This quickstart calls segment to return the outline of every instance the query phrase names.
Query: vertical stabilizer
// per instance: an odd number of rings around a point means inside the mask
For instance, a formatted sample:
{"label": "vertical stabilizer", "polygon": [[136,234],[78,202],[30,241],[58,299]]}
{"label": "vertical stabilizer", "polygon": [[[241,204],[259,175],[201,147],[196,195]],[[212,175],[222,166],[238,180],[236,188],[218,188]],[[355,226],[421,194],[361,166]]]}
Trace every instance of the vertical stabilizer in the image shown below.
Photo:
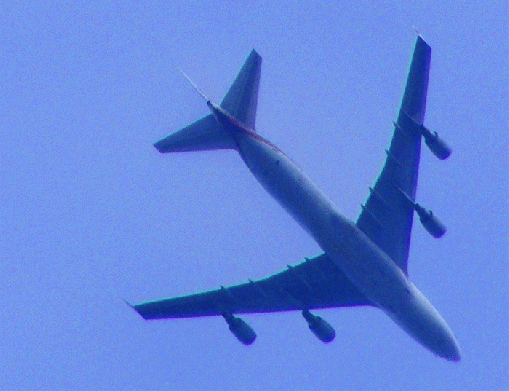
{"label": "vertical stabilizer", "polygon": [[219,106],[225,110],[239,121],[253,130],[255,129],[255,123],[258,94],[258,90],[261,72],[261,65],[262,59],[260,55],[253,49],[226,95]]}

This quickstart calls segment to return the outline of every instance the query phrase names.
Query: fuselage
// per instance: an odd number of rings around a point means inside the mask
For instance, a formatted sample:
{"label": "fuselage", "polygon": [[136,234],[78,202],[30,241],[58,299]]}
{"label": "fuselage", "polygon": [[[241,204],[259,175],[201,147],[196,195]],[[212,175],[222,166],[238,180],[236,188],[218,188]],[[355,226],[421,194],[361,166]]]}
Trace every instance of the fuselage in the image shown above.
{"label": "fuselage", "polygon": [[245,127],[223,110],[209,102],[209,106],[219,122],[234,140],[239,153],[249,169],[264,188],[316,241],[323,250],[344,272],[351,281],[372,303],[380,308],[416,340],[439,356],[455,361],[460,359],[459,347],[450,329],[438,312],[418,289],[411,283],[403,272],[386,253],[375,244],[352,222],[342,215],[332,201],[327,198],[298,166],[279,149],[250,129]]}

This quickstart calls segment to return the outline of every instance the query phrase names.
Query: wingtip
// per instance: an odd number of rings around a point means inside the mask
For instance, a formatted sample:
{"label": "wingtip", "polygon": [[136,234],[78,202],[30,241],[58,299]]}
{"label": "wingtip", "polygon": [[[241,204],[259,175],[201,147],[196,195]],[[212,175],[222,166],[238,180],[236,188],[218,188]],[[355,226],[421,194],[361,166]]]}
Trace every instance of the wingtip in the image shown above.
{"label": "wingtip", "polygon": [[161,153],[165,152],[163,147],[163,143],[161,142],[164,140],[160,140],[156,142],[152,145]]}
{"label": "wingtip", "polygon": [[420,42],[421,42],[427,46],[429,46],[423,36],[415,26],[413,26],[414,31],[417,36],[417,41]]}
{"label": "wingtip", "polygon": [[124,302],[139,315],[143,317],[144,319],[148,319],[139,311],[139,306],[137,309],[137,305],[132,304],[125,299],[123,299]]}
{"label": "wingtip", "polygon": [[261,56],[256,50],[256,49],[253,48],[250,53],[250,57],[254,57],[261,60],[262,57]]}
{"label": "wingtip", "polygon": [[135,309],[135,306],[133,305],[125,299],[123,298],[122,300],[130,307],[133,309]]}

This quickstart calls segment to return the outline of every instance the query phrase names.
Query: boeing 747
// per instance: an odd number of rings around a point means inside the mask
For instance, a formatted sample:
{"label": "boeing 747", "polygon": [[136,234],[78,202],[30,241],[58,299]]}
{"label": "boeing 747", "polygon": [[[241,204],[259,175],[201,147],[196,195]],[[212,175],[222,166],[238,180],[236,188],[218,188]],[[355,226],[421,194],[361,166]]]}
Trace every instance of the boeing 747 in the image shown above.
{"label": "boeing 747", "polygon": [[425,113],[431,54],[431,47],[418,35],[401,105],[382,172],[373,186],[356,222],[349,221],[289,157],[255,130],[255,120],[262,59],[253,49],[220,105],[213,104],[201,91],[212,113],[154,144],[160,153],[228,149],[237,151],[258,182],[317,242],[323,253],[267,278],[196,294],[138,304],[132,307],[145,319],[221,316],[226,320],[232,333],[245,345],[255,342],[256,333],[238,314],[300,310],[311,330],[321,341],[328,343],[334,339],[335,331],[324,319],[311,313],[313,309],[360,306],[373,306],[381,309],[419,343],[437,355],[451,361],[460,361],[460,349],[452,331],[439,313],[409,278],[407,268],[411,231],[415,212],[426,230],[434,237],[441,237],[446,229],[432,212],[415,202],[422,137],[433,154],[443,161],[452,152],[445,142],[423,125]]}

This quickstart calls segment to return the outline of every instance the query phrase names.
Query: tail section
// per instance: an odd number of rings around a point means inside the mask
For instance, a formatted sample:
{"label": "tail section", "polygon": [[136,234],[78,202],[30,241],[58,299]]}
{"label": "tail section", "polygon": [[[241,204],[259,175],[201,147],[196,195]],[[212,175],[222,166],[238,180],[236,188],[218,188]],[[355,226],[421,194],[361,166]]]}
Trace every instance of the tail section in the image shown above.
{"label": "tail section", "polygon": [[[162,153],[171,152],[181,152],[226,149],[235,149],[236,145],[232,138],[217,121],[212,113],[157,142],[153,145]],[[254,130],[257,104],[258,89],[261,72],[261,57],[253,49],[222,102],[220,107],[249,128]],[[199,93],[210,103],[208,99],[203,93],[189,78],[186,74],[181,71]]]}

